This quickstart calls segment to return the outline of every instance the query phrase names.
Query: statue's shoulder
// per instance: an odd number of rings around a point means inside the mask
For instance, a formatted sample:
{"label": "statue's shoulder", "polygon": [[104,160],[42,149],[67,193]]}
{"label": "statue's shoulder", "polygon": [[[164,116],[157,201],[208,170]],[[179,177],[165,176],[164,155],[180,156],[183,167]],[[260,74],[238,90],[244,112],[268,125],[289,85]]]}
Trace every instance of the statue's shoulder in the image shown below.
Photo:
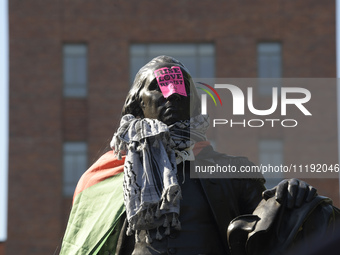
{"label": "statue's shoulder", "polygon": [[249,160],[246,156],[238,156],[230,155],[228,154],[215,151],[212,146],[207,146],[198,154],[197,159],[200,160],[212,160],[218,162],[223,162],[221,161],[237,166],[254,166],[254,163]]}

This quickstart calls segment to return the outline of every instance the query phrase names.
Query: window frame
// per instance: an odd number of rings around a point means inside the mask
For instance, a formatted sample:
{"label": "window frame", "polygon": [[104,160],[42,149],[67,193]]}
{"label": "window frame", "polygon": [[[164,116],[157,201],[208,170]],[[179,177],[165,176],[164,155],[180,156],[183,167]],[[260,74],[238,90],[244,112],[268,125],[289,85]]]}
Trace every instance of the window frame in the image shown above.
{"label": "window frame", "polygon": [[64,142],[63,147],[63,193],[64,197],[72,197],[77,184],[81,176],[86,170],[88,166],[88,146],[86,142],[80,141],[75,142]]}
{"label": "window frame", "polygon": [[[63,96],[67,98],[83,98],[87,96],[88,84],[88,49],[87,44],[83,43],[65,43],[63,46]],[[69,64],[72,67],[68,67]]]}

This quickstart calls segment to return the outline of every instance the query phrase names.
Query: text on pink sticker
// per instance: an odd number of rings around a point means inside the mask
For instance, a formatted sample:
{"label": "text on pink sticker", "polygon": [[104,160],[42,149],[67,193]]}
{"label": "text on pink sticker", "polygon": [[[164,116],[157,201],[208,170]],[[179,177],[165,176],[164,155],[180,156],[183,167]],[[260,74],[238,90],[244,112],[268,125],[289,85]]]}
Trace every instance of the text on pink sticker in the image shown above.
{"label": "text on pink sticker", "polygon": [[165,67],[155,70],[154,73],[155,76],[158,84],[164,97],[166,98],[175,93],[185,96],[187,96],[183,75],[181,69],[177,66],[170,67],[172,68]]}

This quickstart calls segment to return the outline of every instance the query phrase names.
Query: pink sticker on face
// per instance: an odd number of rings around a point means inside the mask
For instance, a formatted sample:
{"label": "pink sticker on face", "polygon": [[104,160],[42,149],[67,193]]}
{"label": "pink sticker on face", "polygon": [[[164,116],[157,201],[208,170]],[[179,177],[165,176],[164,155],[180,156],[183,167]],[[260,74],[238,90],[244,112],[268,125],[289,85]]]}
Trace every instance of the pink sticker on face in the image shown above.
{"label": "pink sticker on face", "polygon": [[154,73],[155,76],[158,84],[164,97],[166,98],[175,93],[185,96],[187,96],[186,90],[185,87],[184,78],[181,70],[180,67],[174,66],[170,68],[166,67],[155,70]]}

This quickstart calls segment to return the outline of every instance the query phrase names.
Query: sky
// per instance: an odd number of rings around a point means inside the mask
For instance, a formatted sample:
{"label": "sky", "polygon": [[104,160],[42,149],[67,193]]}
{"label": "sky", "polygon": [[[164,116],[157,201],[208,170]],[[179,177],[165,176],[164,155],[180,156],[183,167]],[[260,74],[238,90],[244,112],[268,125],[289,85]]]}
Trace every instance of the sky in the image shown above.
{"label": "sky", "polygon": [[[7,240],[7,199],[8,157],[8,95],[9,97],[8,88],[8,83],[9,79],[8,74],[8,24],[8,6],[7,0],[0,0],[0,242]],[[340,0],[336,0],[336,4],[337,42],[337,77],[340,77],[340,31]],[[338,88],[338,99],[340,99],[340,82]],[[338,115],[338,122],[339,134],[340,132],[340,119]],[[338,100],[338,107],[340,110],[340,100]]]}
{"label": "sky", "polygon": [[[338,112],[337,116],[338,130],[338,160],[340,160],[340,110],[339,112],[340,106],[340,80],[339,82],[340,74],[340,0],[336,0],[336,67],[337,75],[336,73],[337,81],[337,106]],[[340,184],[339,186],[339,194],[340,192]],[[339,174],[339,180],[340,178],[340,172]]]}
{"label": "sky", "polygon": [[[336,62],[337,78],[340,78],[340,0],[336,0],[336,56],[337,54]],[[340,91],[338,86],[338,107],[340,99],[339,94]],[[338,121],[340,121],[340,118],[338,118]],[[339,127],[340,129],[340,124]],[[340,109],[339,107],[338,109]],[[340,151],[339,152],[340,154]],[[340,160],[340,157],[339,158]]]}
{"label": "sky", "polygon": [[8,23],[7,4],[7,0],[0,0],[0,241],[5,241],[7,237],[7,180],[8,172],[7,174],[8,159],[7,154],[8,156]]}

